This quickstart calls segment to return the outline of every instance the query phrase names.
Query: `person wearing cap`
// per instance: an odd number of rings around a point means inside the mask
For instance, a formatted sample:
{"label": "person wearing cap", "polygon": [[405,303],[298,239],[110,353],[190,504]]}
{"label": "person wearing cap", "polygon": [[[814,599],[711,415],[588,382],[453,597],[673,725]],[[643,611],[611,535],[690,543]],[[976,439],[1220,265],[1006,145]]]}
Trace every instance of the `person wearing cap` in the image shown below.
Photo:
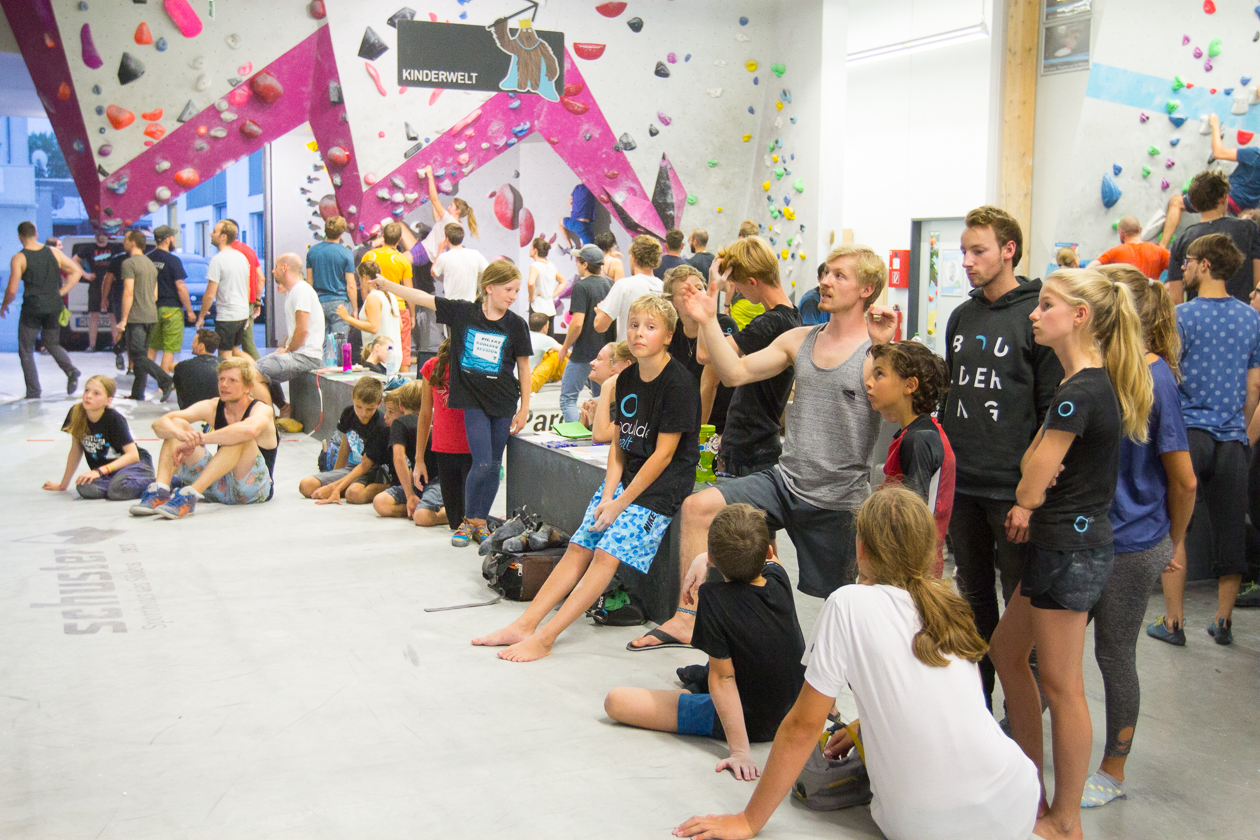
{"label": "person wearing cap", "polygon": [[162,351],[161,367],[167,374],[173,374],[177,355],[182,348],[185,324],[194,321],[196,317],[185,282],[186,276],[181,259],[172,252],[175,241],[175,231],[171,226],[161,225],[154,232],[156,247],[146,255],[158,270],[157,323],[149,338],[148,357],[156,360],[157,352]]}
{"label": "person wearing cap", "polygon": [[[597,331],[595,327],[595,308],[609,293],[612,284],[601,273],[605,253],[597,245],[588,244],[569,252],[577,264],[579,277],[572,287],[570,303],[571,318],[564,341],[559,351],[559,358],[562,363],[569,357],[561,382],[559,405],[565,422],[577,422],[581,416],[578,398],[582,389],[588,382],[591,370],[591,363],[605,344],[612,339],[610,331]],[[590,387],[594,396],[599,395],[599,386],[592,382]]]}

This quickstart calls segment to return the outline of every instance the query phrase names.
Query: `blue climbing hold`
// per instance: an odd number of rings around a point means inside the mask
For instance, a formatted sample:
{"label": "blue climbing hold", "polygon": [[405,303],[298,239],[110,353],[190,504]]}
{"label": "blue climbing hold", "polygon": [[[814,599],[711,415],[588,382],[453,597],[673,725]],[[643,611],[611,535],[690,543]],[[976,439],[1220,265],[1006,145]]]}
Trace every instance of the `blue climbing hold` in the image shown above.
{"label": "blue climbing hold", "polygon": [[789,118],[791,119],[790,120],[791,124],[796,124],[797,120],[798,119],[794,116]]}
{"label": "blue climbing hold", "polygon": [[92,88],[92,93],[96,95],[101,95],[102,91],[100,85],[94,85]]}
{"label": "blue climbing hold", "polygon": [[1248,85],[1251,81],[1251,77],[1243,76],[1245,77],[1241,77],[1240,82],[1244,87]]}
{"label": "blue climbing hold", "polygon": [[1117,164],[1113,164],[1112,170],[1115,176],[1119,176],[1122,171],[1121,165]]}
{"label": "blue climbing hold", "polygon": [[[785,196],[784,195],[783,200],[785,206],[790,206],[791,202],[790,196]],[[786,173],[789,174],[791,173]]]}
{"label": "blue climbing hold", "polygon": [[522,101],[518,99],[513,99],[508,106],[510,110],[518,109],[522,106]]}
{"label": "blue climbing hold", "polygon": [[513,134],[517,137],[521,137],[529,131],[531,124],[528,120],[512,128]]}
{"label": "blue climbing hold", "polygon": [[739,23],[741,26],[745,26],[749,23],[749,19],[745,16],[741,16],[739,19]]}
{"label": "blue climbing hold", "polygon": [[168,43],[164,37],[159,37],[155,43],[155,47],[157,51],[162,52],[166,51],[168,47]]}
{"label": "blue climbing hold", "polygon": [[1109,208],[1113,207],[1119,200],[1122,194],[1122,191],[1112,175],[1106,172],[1103,177],[1101,187],[1101,196],[1104,207]]}
{"label": "blue climbing hold", "polygon": [[754,86],[759,85],[759,77],[755,76],[753,78],[753,82]]}
{"label": "blue climbing hold", "polygon": [[748,112],[750,115],[755,113],[753,108],[754,107],[750,106],[748,108]]}
{"label": "blue climbing hold", "polygon": [[1169,115],[1170,122],[1176,127],[1179,128],[1185,123],[1187,118],[1183,116],[1175,115]]}
{"label": "blue climbing hold", "polygon": [[1222,93],[1226,96],[1231,96],[1234,90],[1235,89],[1231,87],[1223,89]]}
{"label": "blue climbing hold", "polygon": [[691,57],[691,54],[686,54],[684,60],[684,62],[689,62]]}
{"label": "blue climbing hold", "polygon": [[1175,137],[1170,139],[1170,146],[1174,146],[1178,145],[1180,141],[1180,137]]}

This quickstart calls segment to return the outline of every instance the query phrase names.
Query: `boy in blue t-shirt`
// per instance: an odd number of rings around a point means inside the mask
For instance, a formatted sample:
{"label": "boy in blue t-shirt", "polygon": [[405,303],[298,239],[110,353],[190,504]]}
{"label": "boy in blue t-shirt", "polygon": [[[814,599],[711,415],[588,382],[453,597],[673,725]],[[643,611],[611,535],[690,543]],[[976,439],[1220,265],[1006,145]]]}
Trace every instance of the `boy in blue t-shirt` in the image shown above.
{"label": "boy in blue t-shirt", "polygon": [[325,241],[316,244],[308,250],[305,261],[307,281],[317,292],[323,310],[328,331],[337,334],[339,344],[347,340],[349,326],[337,313],[337,307],[344,304],[352,314],[358,314],[358,299],[353,252],[347,247],[339,243],[347,228],[344,217],[334,216],[325,221]]}
{"label": "boy in blue t-shirt", "polygon": [[[1177,325],[1182,344],[1180,398],[1191,456],[1212,537],[1212,566],[1218,578],[1218,608],[1208,631],[1220,645],[1232,643],[1231,617],[1243,574],[1247,571],[1245,551],[1248,486],[1248,422],[1260,401],[1260,314],[1228,293],[1225,282],[1237,270],[1244,257],[1226,234],[1208,234],[1189,244],[1184,271],[1186,287],[1198,290],[1198,297],[1176,308]],[[1166,615],[1182,615],[1185,569],[1164,576]]]}

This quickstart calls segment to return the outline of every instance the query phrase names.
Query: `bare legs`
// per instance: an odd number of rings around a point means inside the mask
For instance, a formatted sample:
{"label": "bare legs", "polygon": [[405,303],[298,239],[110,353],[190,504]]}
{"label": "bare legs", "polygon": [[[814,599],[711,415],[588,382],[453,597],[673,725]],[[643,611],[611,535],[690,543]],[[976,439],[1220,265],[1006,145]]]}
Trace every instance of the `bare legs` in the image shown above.
{"label": "bare legs", "polygon": [[[680,574],[684,582],[692,561],[707,550],[708,531],[713,518],[727,504],[719,489],[710,488],[685,499],[681,511],[680,559]],[[695,615],[684,612],[677,612],[661,626],[661,630],[686,643],[690,643],[694,627]],[[643,636],[631,642],[636,647],[652,647],[659,643],[655,637]]]}
{"label": "bare legs", "polygon": [[1159,243],[1161,247],[1167,249],[1179,225],[1184,208],[1184,201],[1181,193],[1175,193],[1169,200],[1163,229]]}
{"label": "bare legs", "polygon": [[615,721],[631,726],[665,732],[678,732],[678,704],[680,696],[688,692],[677,690],[654,690],[630,687],[618,687],[609,692],[604,701],[605,713]]}
{"label": "bare legs", "polygon": [[[499,658],[519,662],[532,661],[548,655],[558,636],[588,609],[606,589],[619,565],[618,559],[600,549],[593,551],[571,543],[566,553],[525,612],[517,620],[495,632],[473,640],[472,644],[482,646],[509,646],[499,653]],[[563,600],[559,613],[540,629],[543,620]]]}
{"label": "bare legs", "polygon": [[1186,569],[1183,563],[1182,568],[1172,571],[1164,571],[1161,576],[1162,587],[1165,601],[1165,627],[1171,631],[1173,625],[1184,626],[1184,595],[1186,579]]}
{"label": "bare legs", "polygon": [[[1036,833],[1047,840],[1083,837],[1080,821],[1080,804],[1088,773],[1093,731],[1084,692],[1082,662],[1088,613],[1032,608],[1028,598],[1017,591],[1011,599],[995,631],[990,652],[1005,695],[1012,736],[1039,769],[1043,767],[1042,730],[1040,697],[1044,697],[1050,709],[1054,760],[1054,798],[1036,824]],[[1034,645],[1037,650],[1041,694],[1028,660]]]}

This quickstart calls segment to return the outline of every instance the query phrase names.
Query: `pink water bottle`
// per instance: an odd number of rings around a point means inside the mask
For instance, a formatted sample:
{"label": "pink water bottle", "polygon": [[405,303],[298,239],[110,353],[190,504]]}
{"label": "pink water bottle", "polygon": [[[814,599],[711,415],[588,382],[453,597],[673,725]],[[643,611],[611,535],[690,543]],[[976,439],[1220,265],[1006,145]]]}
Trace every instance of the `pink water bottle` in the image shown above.
{"label": "pink water bottle", "polygon": [[341,352],[342,366],[343,372],[350,372],[352,365],[352,353],[350,343],[347,342],[342,344]]}

